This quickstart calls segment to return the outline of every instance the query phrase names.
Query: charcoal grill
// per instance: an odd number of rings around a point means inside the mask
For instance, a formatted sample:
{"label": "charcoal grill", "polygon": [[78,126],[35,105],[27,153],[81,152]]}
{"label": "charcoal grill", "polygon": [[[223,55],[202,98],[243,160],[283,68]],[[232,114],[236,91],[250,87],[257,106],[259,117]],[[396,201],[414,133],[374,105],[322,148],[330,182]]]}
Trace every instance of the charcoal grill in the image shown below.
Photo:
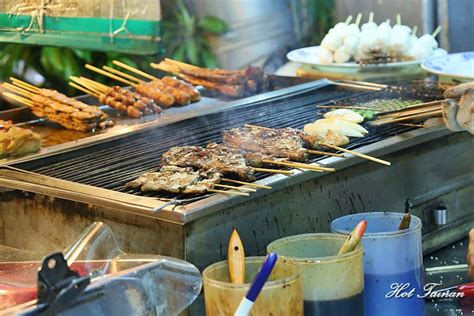
{"label": "charcoal grill", "polygon": [[[464,133],[451,133],[445,129],[427,130],[400,125],[368,126],[370,132],[368,136],[351,142],[347,147],[391,161],[393,166],[387,167],[355,157],[314,157],[311,161],[336,168],[337,172],[325,174],[295,170],[293,176],[258,174],[259,183],[273,186],[272,190],[260,190],[248,197],[213,194],[195,198],[139,192],[125,189],[124,184],[144,172],[157,170],[163,152],[175,145],[201,145],[220,140],[220,132],[225,129],[250,124],[272,127],[288,127],[301,128],[322,113],[319,104],[362,104],[376,99],[429,101],[442,98],[441,91],[436,84],[427,82],[410,82],[383,89],[360,85],[333,83],[323,80],[296,86],[225,104],[219,111],[168,124],[155,125],[78,148],[64,148],[60,151],[13,162],[0,168],[1,204],[0,241],[6,245],[26,249],[48,249],[53,242],[66,245],[75,234],[94,220],[106,221],[115,230],[126,251],[149,252],[184,258],[201,268],[225,258],[227,239],[232,227],[238,227],[248,255],[264,254],[266,245],[272,240],[294,234],[327,230],[331,219],[351,213],[366,211],[403,211],[406,199],[411,199],[414,214],[424,219],[425,251],[431,251],[460,238],[474,219],[471,209],[474,202],[473,137]],[[431,210],[440,206],[448,209],[448,223],[443,226],[436,225],[432,218]],[[35,232],[35,238],[27,238],[14,227]]]}

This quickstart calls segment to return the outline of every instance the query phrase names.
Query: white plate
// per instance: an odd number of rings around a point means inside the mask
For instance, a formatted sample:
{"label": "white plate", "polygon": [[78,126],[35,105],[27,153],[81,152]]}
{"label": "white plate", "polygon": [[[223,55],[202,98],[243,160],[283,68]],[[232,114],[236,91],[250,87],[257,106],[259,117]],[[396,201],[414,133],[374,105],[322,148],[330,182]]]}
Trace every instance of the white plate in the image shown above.
{"label": "white plate", "polygon": [[463,52],[459,53],[449,54],[445,56],[436,58],[430,59],[422,63],[422,68],[432,73],[443,76],[465,79],[474,80],[474,52]]}
{"label": "white plate", "polygon": [[403,68],[417,66],[422,62],[420,60],[414,61],[395,62],[391,63],[381,64],[375,64],[361,65],[355,62],[339,63],[325,64],[321,64],[317,62],[320,48],[320,46],[313,46],[297,49],[292,51],[287,54],[287,58],[292,61],[310,65],[321,69],[325,69],[328,71],[357,70],[365,69],[369,68],[378,71],[383,69],[398,68]]}

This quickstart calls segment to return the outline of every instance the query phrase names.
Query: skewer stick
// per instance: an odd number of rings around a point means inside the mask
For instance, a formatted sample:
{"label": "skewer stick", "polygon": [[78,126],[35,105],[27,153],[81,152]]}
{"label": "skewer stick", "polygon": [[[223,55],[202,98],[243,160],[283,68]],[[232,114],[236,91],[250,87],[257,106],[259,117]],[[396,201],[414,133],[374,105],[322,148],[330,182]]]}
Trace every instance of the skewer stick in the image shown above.
{"label": "skewer stick", "polygon": [[362,18],[362,13],[359,12],[357,15],[355,23],[356,26],[359,26],[360,22]]}
{"label": "skewer stick", "polygon": [[244,124],[245,127],[256,128],[270,130],[274,130],[271,128],[260,126],[248,124]]}
{"label": "skewer stick", "polygon": [[85,93],[95,97],[98,98],[99,96],[100,95],[96,93],[81,86],[73,82],[69,82],[68,84],[76,89],[81,91]]}
{"label": "skewer stick", "polygon": [[369,13],[369,17],[368,22],[373,22],[374,14],[372,11]]}
{"label": "skewer stick", "polygon": [[34,93],[38,93],[40,90],[39,88],[22,81],[12,77],[10,77],[10,79],[13,83],[14,84],[24,89]]}
{"label": "skewer stick", "polygon": [[412,30],[412,34],[416,36],[417,31],[418,27],[419,26],[415,25],[414,26]]}
{"label": "skewer stick", "polygon": [[236,180],[225,178],[221,179],[226,182],[228,182],[245,185],[254,187],[258,188],[271,190],[273,188],[270,186],[268,186],[260,184],[252,183]]}
{"label": "skewer stick", "polygon": [[352,21],[353,17],[352,15],[349,15],[345,21],[345,22],[343,23],[348,24]]}
{"label": "skewer stick", "polygon": [[214,184],[215,187],[220,187],[225,188],[238,190],[239,191],[256,192],[258,191],[252,188],[239,187],[227,185],[221,184]]}
{"label": "skewer stick", "polygon": [[102,68],[106,71],[113,73],[122,77],[138,83],[143,81],[133,76],[118,70],[107,66],[103,66]]}
{"label": "skewer stick", "polygon": [[293,175],[293,173],[292,171],[282,170],[273,169],[263,168],[255,168],[254,166],[253,170],[259,172],[273,173],[289,175]]}
{"label": "skewer stick", "polygon": [[[92,92],[97,95],[100,95],[103,91],[95,86],[86,82],[80,78],[74,76],[70,76],[70,78],[71,80],[79,85],[84,87]],[[82,90],[80,91],[85,91],[83,90]]]}
{"label": "skewer stick", "polygon": [[400,123],[397,125],[403,126],[414,127],[423,128],[425,127],[424,124],[420,124],[406,123]]}
{"label": "skewer stick", "polygon": [[150,66],[155,69],[158,69],[162,71],[171,73],[178,74],[181,72],[180,68],[173,65],[165,64],[162,62],[158,64],[154,63],[151,63]]}
{"label": "skewer stick", "polygon": [[321,151],[317,150],[303,149],[307,152],[311,154],[319,155],[323,155],[337,157],[341,157],[339,158],[345,157],[341,154],[336,153]]}
{"label": "skewer stick", "polygon": [[26,105],[33,108],[34,104],[32,101],[25,98],[12,93],[7,92],[2,95],[13,100],[21,103]]}
{"label": "skewer stick", "polygon": [[126,84],[130,86],[134,87],[138,86],[136,84],[128,80],[105,71],[99,68],[93,66],[89,64],[86,64],[86,68],[113,79]]}
{"label": "skewer stick", "polygon": [[441,105],[441,102],[445,101],[443,100],[437,100],[435,101],[434,101],[419,103],[411,105],[408,106],[402,109],[393,110],[389,111],[385,111],[379,114],[378,116],[385,116],[388,114],[393,113],[397,113],[414,109],[418,108],[422,108],[434,105]]}
{"label": "skewer stick", "polygon": [[236,191],[229,191],[221,190],[211,189],[207,189],[208,192],[219,193],[230,195],[234,195],[249,196],[249,193],[240,192]]}
{"label": "skewer stick", "polygon": [[399,25],[401,25],[401,15],[399,14],[397,14],[396,18],[398,26]]}
{"label": "skewer stick", "polygon": [[377,125],[382,125],[386,124],[399,122],[407,120],[430,117],[435,117],[442,114],[442,109],[438,110],[423,113],[414,115],[405,116],[400,118],[392,119],[383,119],[377,120],[372,122],[372,124]]}
{"label": "skewer stick", "polygon": [[281,165],[284,166],[291,167],[299,169],[305,169],[313,171],[323,172],[325,171],[332,172],[336,170],[333,168],[329,168],[302,163],[296,162],[286,162],[267,160],[262,160],[262,162],[269,164]]}
{"label": "skewer stick", "polygon": [[29,98],[31,98],[36,94],[29,92],[29,91],[22,88],[8,83],[4,83],[3,86],[9,90],[10,90],[16,93]]}
{"label": "skewer stick", "polygon": [[438,35],[442,28],[441,25],[439,25],[432,34],[433,37],[436,37]]}
{"label": "skewer stick", "polygon": [[369,160],[385,165],[390,166],[391,164],[390,162],[377,158],[367,155],[350,150],[337,146],[325,143],[321,143],[320,145],[329,148],[334,149],[348,153],[352,154],[352,155],[356,156]]}
{"label": "skewer stick", "polygon": [[411,115],[434,111],[434,110],[438,110],[442,108],[442,106],[438,105],[433,105],[433,106],[417,108],[418,109],[411,109],[397,112],[389,114],[381,115],[377,118],[380,119],[386,119],[402,117]]}
{"label": "skewer stick", "polygon": [[99,90],[103,92],[105,92],[110,89],[110,87],[101,83],[92,80],[88,78],[84,77],[81,76],[79,79],[89,84],[90,85],[94,86]]}
{"label": "skewer stick", "polygon": [[336,108],[336,109],[340,108],[347,109],[364,110],[368,110],[376,112],[381,111],[379,110],[374,108],[358,106],[354,106],[338,105],[319,105],[316,107],[321,108]]}
{"label": "skewer stick", "polygon": [[152,80],[156,80],[159,79],[152,75],[135,68],[119,61],[115,60],[113,60],[113,64],[128,70],[148,79]]}

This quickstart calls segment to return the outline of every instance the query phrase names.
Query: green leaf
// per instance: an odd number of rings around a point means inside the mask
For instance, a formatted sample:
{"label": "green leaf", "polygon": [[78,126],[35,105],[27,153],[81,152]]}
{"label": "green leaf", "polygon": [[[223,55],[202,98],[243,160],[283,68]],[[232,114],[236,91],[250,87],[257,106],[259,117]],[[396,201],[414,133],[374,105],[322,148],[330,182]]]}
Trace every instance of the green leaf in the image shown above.
{"label": "green leaf", "polygon": [[186,55],[189,61],[193,64],[198,64],[198,55],[196,42],[193,40],[188,40],[190,41],[186,42]]}
{"label": "green leaf", "polygon": [[92,53],[91,51],[83,50],[73,50],[73,52],[77,57],[81,59],[86,63],[92,63]]}
{"label": "green leaf", "polygon": [[215,56],[210,50],[206,49],[205,48],[202,52],[203,66],[207,67],[208,68],[217,68],[218,66],[218,64]]}
{"label": "green leaf", "polygon": [[181,44],[172,54],[172,58],[179,61],[185,61],[185,57],[186,47],[182,45]]}
{"label": "green leaf", "polygon": [[224,21],[217,17],[213,16],[206,16],[200,21],[199,25],[204,31],[215,34],[222,34],[228,31],[229,27]]}

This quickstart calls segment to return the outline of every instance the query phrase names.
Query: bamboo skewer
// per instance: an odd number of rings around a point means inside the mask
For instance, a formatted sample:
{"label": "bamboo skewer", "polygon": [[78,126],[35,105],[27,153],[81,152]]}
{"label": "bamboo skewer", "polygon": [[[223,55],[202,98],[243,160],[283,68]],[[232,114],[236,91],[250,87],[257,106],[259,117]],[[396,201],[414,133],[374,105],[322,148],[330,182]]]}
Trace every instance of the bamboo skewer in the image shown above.
{"label": "bamboo skewer", "polygon": [[25,82],[13,77],[8,78],[16,85],[21,86],[26,90],[36,93],[40,91],[40,88],[37,87],[33,85],[26,82]]}
{"label": "bamboo skewer", "polygon": [[399,118],[393,119],[384,119],[373,121],[372,124],[377,125],[382,125],[386,124],[399,122],[403,121],[408,120],[423,118],[433,117],[442,115],[442,108],[438,110],[432,111],[414,115],[407,116]]}
{"label": "bamboo skewer", "polygon": [[282,170],[275,169],[261,168],[255,168],[254,166],[253,170],[259,172],[273,173],[289,175],[293,175],[293,173],[292,171]]}
{"label": "bamboo skewer", "polygon": [[238,190],[239,191],[256,192],[258,191],[252,188],[239,187],[227,185],[221,184],[214,184],[214,186],[219,187],[225,188]]}
{"label": "bamboo skewer", "polygon": [[94,91],[96,91],[99,93],[105,93],[111,88],[107,86],[84,77],[79,77],[81,78],[77,78],[77,81],[83,85]]}
{"label": "bamboo skewer", "polygon": [[228,182],[245,185],[254,187],[258,188],[271,190],[273,188],[270,186],[268,186],[260,184],[253,183],[236,180],[225,178],[221,179],[226,182]]}
{"label": "bamboo skewer", "polygon": [[25,98],[12,93],[7,92],[2,95],[13,100],[19,102],[28,106],[28,107],[32,107],[34,105],[33,102]]}
{"label": "bamboo skewer", "polygon": [[345,157],[342,154],[329,152],[321,151],[317,150],[303,149],[307,152],[311,154],[319,155],[323,155],[337,157],[341,157],[339,158]]}
{"label": "bamboo skewer", "polygon": [[113,74],[106,71],[102,69],[96,67],[89,64],[85,64],[87,65],[85,67],[90,70],[94,71],[98,73],[106,76],[118,81],[126,84],[130,86],[135,87],[138,85],[128,80]]}
{"label": "bamboo skewer", "polygon": [[403,111],[387,115],[380,116],[376,119],[380,120],[383,119],[388,119],[393,118],[393,119],[401,117],[409,116],[411,115],[424,113],[442,109],[440,108],[442,107],[438,105],[434,105],[434,106],[425,107],[423,108],[405,111]]}
{"label": "bamboo skewer", "polygon": [[141,80],[133,76],[118,70],[107,66],[103,66],[102,69],[104,69],[104,70],[122,77],[135,82],[139,83],[143,80]]}
{"label": "bamboo skewer", "polygon": [[81,76],[80,79],[81,80],[82,80],[96,86],[97,87],[104,90],[104,91],[110,89],[110,87],[106,85],[96,81],[90,79],[86,77]]}
{"label": "bamboo skewer", "polygon": [[415,104],[408,106],[402,109],[395,110],[383,112],[379,114],[378,113],[378,117],[385,116],[387,116],[391,114],[395,114],[407,111],[411,111],[416,109],[420,109],[436,105],[441,106],[441,102],[445,101],[443,100],[437,100],[435,101],[427,102]]}
{"label": "bamboo skewer", "polygon": [[73,82],[69,82],[69,85],[85,93],[95,97],[98,98],[99,96],[100,95],[96,93],[81,86]]}
{"label": "bamboo skewer", "polygon": [[[69,78],[73,81],[70,85],[93,96],[97,97],[101,94],[105,92],[96,86],[92,85],[77,77],[72,76]],[[76,86],[84,87],[83,89],[79,89],[78,87],[72,85],[73,82]],[[84,90],[85,89],[89,91],[93,93],[92,94]]]}
{"label": "bamboo skewer", "polygon": [[236,191],[229,191],[221,190],[211,189],[207,189],[208,192],[219,193],[230,195],[234,195],[249,196],[249,193],[240,192]]}
{"label": "bamboo skewer", "polygon": [[3,83],[3,86],[9,90],[10,90],[25,97],[27,97],[31,99],[35,94],[30,92],[29,91],[14,85],[7,83]]}
{"label": "bamboo skewer", "polygon": [[321,108],[333,108],[338,109],[340,108],[345,109],[364,110],[368,110],[376,112],[379,112],[380,110],[374,108],[358,106],[354,106],[338,105],[319,105],[316,107]]}
{"label": "bamboo skewer", "polygon": [[321,167],[321,166],[302,163],[296,162],[284,162],[268,160],[262,160],[262,162],[269,164],[281,165],[284,166],[291,167],[299,169],[305,169],[313,171],[323,172],[325,171],[329,172],[333,172],[336,170],[333,168]]}
{"label": "bamboo skewer", "polygon": [[135,68],[119,61],[115,60],[113,60],[113,64],[128,70],[148,79],[152,80],[156,80],[159,79],[152,75]]}
{"label": "bamboo skewer", "polygon": [[323,143],[320,144],[323,146],[329,148],[334,149],[348,153],[352,154],[352,155],[356,156],[369,160],[382,164],[389,166],[391,165],[391,163],[387,161],[377,158],[367,155],[350,150],[337,146],[329,144]]}

